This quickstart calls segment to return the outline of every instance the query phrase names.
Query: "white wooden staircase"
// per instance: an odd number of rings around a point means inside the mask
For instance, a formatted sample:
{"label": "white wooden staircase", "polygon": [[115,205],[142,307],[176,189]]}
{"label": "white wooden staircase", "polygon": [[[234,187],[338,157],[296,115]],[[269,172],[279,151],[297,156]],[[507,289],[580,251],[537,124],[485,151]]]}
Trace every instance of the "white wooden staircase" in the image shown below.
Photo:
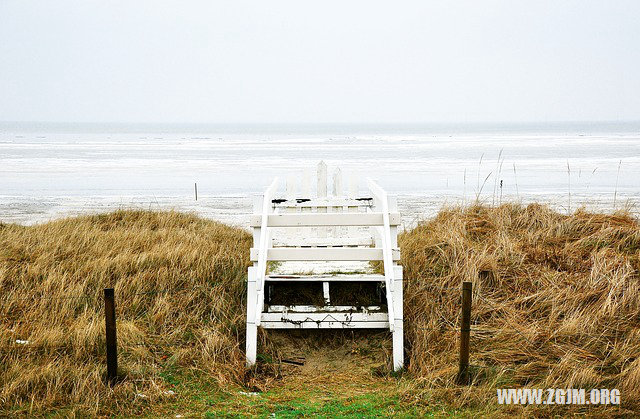
{"label": "white wooden staircase", "polygon": [[[309,187],[302,184],[303,196],[297,196],[295,179],[289,178],[285,195],[278,195],[278,179],[274,180],[262,196],[256,197],[251,222],[254,246],[251,250],[251,260],[255,263],[248,270],[247,328],[246,355],[248,367],[255,364],[257,349],[257,328],[272,329],[389,329],[393,337],[393,369],[398,370],[403,367],[403,268],[396,263],[400,257],[397,241],[397,230],[400,220],[395,199],[390,196],[372,180],[368,180],[366,193],[361,197],[352,181],[348,192],[344,194],[339,168],[335,172],[332,197],[327,195],[327,167],[322,161],[318,166],[317,197],[310,197]],[[368,305],[332,303],[332,286],[335,290],[343,283],[368,284],[380,291],[380,302]],[[321,293],[321,301],[314,304],[298,304],[286,301],[275,302],[281,285],[316,286]],[[294,272],[275,272],[273,265],[294,265]],[[375,261],[381,261],[384,274],[376,273],[370,265]],[[325,266],[324,272],[316,272],[319,266]],[[327,270],[325,264],[332,264]]]}

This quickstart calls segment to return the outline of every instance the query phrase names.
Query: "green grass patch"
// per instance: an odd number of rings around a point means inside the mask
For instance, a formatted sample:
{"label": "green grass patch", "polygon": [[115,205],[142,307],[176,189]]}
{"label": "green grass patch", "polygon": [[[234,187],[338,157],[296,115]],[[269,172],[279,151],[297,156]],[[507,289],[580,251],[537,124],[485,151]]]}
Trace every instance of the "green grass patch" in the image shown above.
{"label": "green grass patch", "polygon": [[[293,394],[297,397],[290,400],[280,400],[285,394],[277,390],[272,392],[254,395],[243,395],[246,399],[244,403],[237,400],[229,399],[223,401],[207,412],[207,417],[240,417],[249,414],[261,417],[291,418],[298,417],[355,417],[353,418],[400,416],[413,417],[429,415],[428,411],[401,403],[397,395],[386,395],[368,394],[348,397],[330,396],[309,392],[305,395]],[[316,400],[320,397],[325,400]]]}

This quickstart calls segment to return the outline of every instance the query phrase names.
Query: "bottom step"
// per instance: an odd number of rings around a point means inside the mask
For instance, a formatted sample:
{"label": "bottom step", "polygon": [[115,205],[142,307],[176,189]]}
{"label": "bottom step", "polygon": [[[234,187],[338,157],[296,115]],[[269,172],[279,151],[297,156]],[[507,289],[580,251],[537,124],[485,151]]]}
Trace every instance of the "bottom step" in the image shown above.
{"label": "bottom step", "polygon": [[356,313],[334,312],[293,313],[289,312],[284,313],[279,312],[262,313],[260,325],[264,328],[271,329],[323,329],[346,328],[389,328],[388,317],[388,313],[384,312]]}
{"label": "bottom step", "polygon": [[291,305],[287,306],[283,305],[268,305],[266,312],[269,313],[331,313],[335,312],[350,313],[360,313],[381,312],[382,307],[378,305],[372,306],[332,306],[328,305],[322,306],[300,305]]}
{"label": "bottom step", "polygon": [[312,322],[293,323],[281,322],[262,321],[260,326],[265,329],[389,329],[389,326],[388,322],[376,322],[372,321],[364,322],[338,322],[334,321]]}

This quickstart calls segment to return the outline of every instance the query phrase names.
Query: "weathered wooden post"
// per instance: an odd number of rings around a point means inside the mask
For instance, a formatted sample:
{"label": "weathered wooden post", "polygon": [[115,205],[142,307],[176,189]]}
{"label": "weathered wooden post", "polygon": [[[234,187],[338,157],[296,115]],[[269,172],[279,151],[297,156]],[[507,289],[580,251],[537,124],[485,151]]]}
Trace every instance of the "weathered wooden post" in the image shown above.
{"label": "weathered wooden post", "polygon": [[[246,331],[246,363],[248,367],[255,365],[257,355],[257,334],[256,313],[258,301],[257,290],[258,292],[258,263],[254,262],[253,266],[248,267],[247,288],[247,308]],[[254,195],[253,202],[253,214],[261,214],[264,210],[264,201],[265,197],[262,195]],[[254,226],[252,229],[254,246],[259,247],[262,239],[266,239],[261,226]]]}
{"label": "weathered wooden post", "polygon": [[335,169],[333,177],[333,196],[338,197],[342,197],[343,195],[342,180],[342,175],[341,170],[339,167]]}
{"label": "weathered wooden post", "polygon": [[469,353],[471,312],[472,292],[472,282],[463,282],[462,287],[462,317],[460,333],[460,356],[459,363],[458,384],[468,384],[469,380]]}
{"label": "weathered wooden post", "polygon": [[194,183],[195,197],[195,201],[197,201],[198,200],[198,196],[197,183]]}
{"label": "weathered wooden post", "polygon": [[317,167],[317,198],[327,198],[327,166],[325,162],[321,160]]}
{"label": "weathered wooden post", "polygon": [[113,385],[117,378],[117,347],[116,324],[115,310],[114,289],[112,288],[104,288],[105,315],[106,339],[107,377],[109,384]]}
{"label": "weathered wooden post", "polygon": [[[323,201],[327,199],[328,185],[327,170],[327,166],[324,161],[320,161],[317,166],[317,198]],[[328,228],[323,226],[312,229],[315,233],[315,238],[327,238]],[[320,213],[331,212],[331,207],[323,206],[316,207],[316,212]],[[327,289],[326,294],[328,293],[328,284],[324,287]]]}

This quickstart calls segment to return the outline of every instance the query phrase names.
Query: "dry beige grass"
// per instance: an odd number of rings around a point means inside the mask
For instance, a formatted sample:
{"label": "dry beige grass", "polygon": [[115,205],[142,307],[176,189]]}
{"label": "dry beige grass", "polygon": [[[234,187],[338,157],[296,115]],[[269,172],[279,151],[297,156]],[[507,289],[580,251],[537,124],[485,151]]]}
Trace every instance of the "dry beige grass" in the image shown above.
{"label": "dry beige grass", "polygon": [[[149,414],[172,398],[165,393],[171,385],[162,375],[169,367],[208,376],[221,387],[240,383],[264,390],[275,383],[274,369],[258,379],[244,370],[245,279],[251,238],[246,232],[192,216],[170,212],[120,211],[106,215],[80,217],[29,227],[0,224],[0,415],[14,413]],[[640,225],[627,214],[603,215],[579,212],[572,216],[561,215],[541,206],[504,205],[497,208],[479,207],[445,210],[435,218],[400,236],[405,272],[405,319],[408,371],[401,384],[405,404],[426,406],[432,403],[495,409],[495,387],[619,387],[626,409],[638,408],[634,396],[640,389]],[[455,386],[460,285],[465,279],[474,282],[472,364],[484,366],[473,370],[475,387]],[[102,289],[108,285],[116,288],[120,364],[126,379],[113,389],[104,384],[104,327]],[[278,358],[275,341],[262,339],[260,353]],[[28,345],[15,344],[17,339],[30,341]],[[374,358],[389,359],[383,352]]]}
{"label": "dry beige grass", "polygon": [[[578,388],[619,388],[626,407],[637,407],[640,386],[640,224],[625,212],[612,215],[593,214],[580,211],[571,216],[561,215],[541,205],[504,205],[497,208],[477,207],[444,210],[434,219],[401,236],[400,243],[405,274],[405,327],[409,358],[409,371],[414,374],[425,388],[437,389],[443,398],[449,397],[454,405],[486,403],[487,391],[499,387]],[[460,286],[462,281],[471,281],[475,287],[472,314],[471,363],[485,367],[473,370],[477,391],[460,390],[453,382],[457,368],[457,356]]]}
{"label": "dry beige grass", "polygon": [[[31,227],[0,224],[0,351],[0,409],[28,409],[33,412],[70,405],[71,412],[107,413],[132,402],[136,394],[143,394],[152,402],[166,396],[167,385],[159,376],[161,362],[208,372],[221,383],[244,381],[244,325],[245,275],[249,260],[250,235],[243,230],[173,212],[119,211],[111,214],[68,219]],[[120,364],[127,378],[112,391],[104,382],[104,320],[102,295],[104,287],[115,287]],[[17,339],[30,341],[28,345],[15,344]],[[175,292],[153,292],[178,288]]]}

